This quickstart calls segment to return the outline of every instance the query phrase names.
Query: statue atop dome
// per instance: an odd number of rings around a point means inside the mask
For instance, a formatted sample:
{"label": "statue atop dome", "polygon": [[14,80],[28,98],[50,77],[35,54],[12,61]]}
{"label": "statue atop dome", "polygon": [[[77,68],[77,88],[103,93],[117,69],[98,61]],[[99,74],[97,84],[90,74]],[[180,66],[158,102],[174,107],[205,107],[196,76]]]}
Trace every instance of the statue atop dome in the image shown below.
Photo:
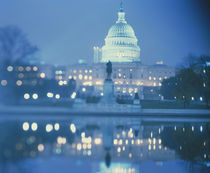
{"label": "statue atop dome", "polygon": [[120,7],[120,12],[124,12],[123,5],[123,0],[121,0]]}
{"label": "statue atop dome", "polygon": [[118,13],[118,21],[117,19],[116,23],[127,23],[125,19],[125,13],[123,7],[123,1],[121,1],[120,6],[120,11]]}

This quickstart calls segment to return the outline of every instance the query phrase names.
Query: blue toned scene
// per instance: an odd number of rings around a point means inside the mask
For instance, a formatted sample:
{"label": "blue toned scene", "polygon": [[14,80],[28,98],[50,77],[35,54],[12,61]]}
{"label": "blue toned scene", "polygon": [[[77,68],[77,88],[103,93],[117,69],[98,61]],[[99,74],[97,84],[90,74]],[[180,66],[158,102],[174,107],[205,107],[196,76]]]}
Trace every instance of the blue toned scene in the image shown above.
{"label": "blue toned scene", "polygon": [[130,173],[210,173],[210,0],[74,0],[0,0],[0,173]]}

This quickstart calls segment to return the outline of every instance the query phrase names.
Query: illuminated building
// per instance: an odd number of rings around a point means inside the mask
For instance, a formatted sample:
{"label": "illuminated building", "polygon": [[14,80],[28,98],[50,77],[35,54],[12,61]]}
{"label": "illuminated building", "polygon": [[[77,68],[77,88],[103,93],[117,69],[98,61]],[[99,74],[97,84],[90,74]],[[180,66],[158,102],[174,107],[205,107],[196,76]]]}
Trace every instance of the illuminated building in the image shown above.
{"label": "illuminated building", "polygon": [[118,19],[114,25],[109,29],[107,37],[105,39],[105,44],[101,49],[98,47],[94,47],[94,61],[95,63],[102,62],[108,62],[109,60],[112,62],[121,62],[119,63],[126,62],[140,62],[140,49],[138,45],[137,44],[138,41],[135,35],[133,28],[129,25],[125,19],[125,13],[123,9],[122,4],[120,10],[118,13]]}
{"label": "illuminated building", "polygon": [[[163,79],[171,77],[175,75],[175,68],[167,66],[163,64],[145,65],[137,63],[113,63],[112,68],[113,66],[112,78],[114,85],[115,95],[128,95],[132,97],[135,95],[133,94],[138,92],[141,99],[160,99],[159,92]],[[65,73],[63,76],[63,80],[68,80],[68,78],[74,78],[76,81],[78,91],[79,89],[83,93],[88,93],[88,88],[91,88],[91,95],[101,95],[103,90],[103,86],[104,80],[106,76],[106,65],[103,63],[96,63],[94,64],[79,65],[81,64],[66,66]]]}
{"label": "illuminated building", "polygon": [[[161,99],[161,96],[159,92],[163,80],[173,76],[175,76],[175,67],[166,66],[163,62],[158,60],[156,64],[152,65],[146,65],[141,63],[140,54],[140,49],[137,43],[138,41],[135,35],[133,28],[129,25],[125,19],[125,13],[121,5],[120,11],[118,13],[118,21],[109,29],[107,37],[105,39],[105,44],[102,48],[95,46],[94,51],[93,64],[88,64],[83,60],[79,60],[79,64],[60,66],[56,66],[44,64],[33,66],[22,66],[16,67],[8,66],[7,69],[8,73],[16,72],[17,76],[15,83],[20,88],[26,86],[30,89],[25,91],[25,99],[47,97],[51,99],[55,98],[60,100],[65,97],[67,98],[71,97],[64,89],[68,87],[70,80],[76,81],[76,90],[84,96],[103,96],[103,88],[104,80],[106,77],[106,62],[110,60],[113,68],[112,73],[112,78],[114,85],[115,97],[124,96],[131,99],[134,97],[135,93],[138,93],[140,99]],[[39,86],[43,86],[45,80],[53,81],[57,84],[50,83],[45,94],[41,96],[40,93],[33,93],[31,90],[38,90]],[[3,78],[0,81],[0,87],[8,86],[9,81]],[[38,96],[33,97],[33,94],[38,94]],[[62,89],[56,90],[60,87]]]}

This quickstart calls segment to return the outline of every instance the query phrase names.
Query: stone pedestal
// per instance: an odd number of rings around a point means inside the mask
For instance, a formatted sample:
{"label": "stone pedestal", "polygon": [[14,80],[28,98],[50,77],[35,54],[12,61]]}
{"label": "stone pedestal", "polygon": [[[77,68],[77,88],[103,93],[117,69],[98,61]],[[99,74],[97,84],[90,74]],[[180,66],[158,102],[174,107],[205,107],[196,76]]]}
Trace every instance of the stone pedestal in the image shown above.
{"label": "stone pedestal", "polygon": [[102,102],[105,103],[109,104],[111,103],[115,103],[114,90],[114,84],[112,80],[110,79],[105,79],[103,87],[103,95]]}
{"label": "stone pedestal", "polygon": [[135,93],[135,96],[133,101],[133,105],[136,105],[141,107],[140,103],[140,99],[138,93]]}

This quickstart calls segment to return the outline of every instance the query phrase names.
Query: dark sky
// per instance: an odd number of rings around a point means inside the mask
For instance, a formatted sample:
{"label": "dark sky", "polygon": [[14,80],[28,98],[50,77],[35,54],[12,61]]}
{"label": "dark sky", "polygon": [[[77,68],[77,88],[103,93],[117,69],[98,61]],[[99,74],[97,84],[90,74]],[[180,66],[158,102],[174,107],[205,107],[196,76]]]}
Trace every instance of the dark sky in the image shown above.
{"label": "dark sky", "polygon": [[[119,9],[120,0],[0,0],[0,27],[8,25],[17,25],[25,32],[32,43],[37,45],[40,49],[39,58],[48,63],[61,64],[69,64],[76,63],[78,59],[85,59],[89,62],[92,62],[93,56],[93,46],[103,46],[104,40],[109,28],[114,24],[117,18],[117,13]],[[210,55],[210,20],[208,10],[210,12],[208,0],[125,0],[124,6],[127,22],[133,27],[139,42],[141,49],[141,59],[143,63],[152,64],[159,60],[163,60],[166,64],[175,65],[181,62],[188,54],[199,55],[203,54]]]}

